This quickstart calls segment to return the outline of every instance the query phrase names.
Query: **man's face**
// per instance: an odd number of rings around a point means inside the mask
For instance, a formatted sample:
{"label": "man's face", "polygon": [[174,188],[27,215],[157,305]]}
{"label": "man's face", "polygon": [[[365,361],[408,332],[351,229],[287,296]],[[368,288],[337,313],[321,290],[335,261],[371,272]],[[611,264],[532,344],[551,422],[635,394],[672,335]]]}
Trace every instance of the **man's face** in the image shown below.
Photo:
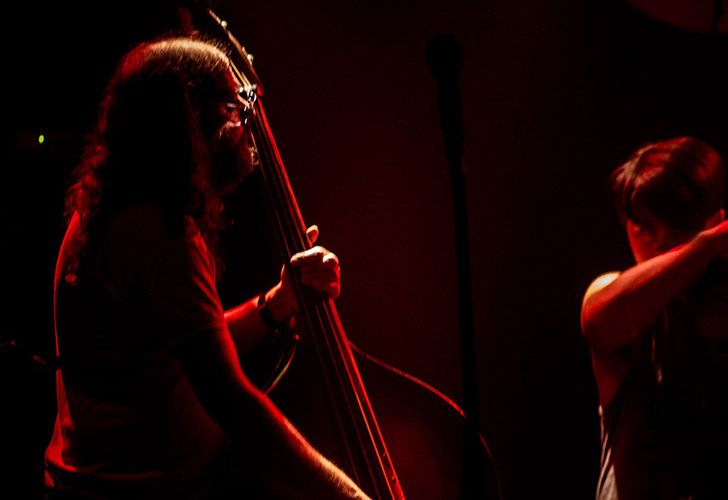
{"label": "man's face", "polygon": [[687,242],[695,236],[695,232],[687,232],[674,229],[648,211],[643,209],[636,213],[639,223],[630,219],[626,220],[625,228],[634,259],[639,263],[666,252],[675,247]]}
{"label": "man's face", "polygon": [[212,179],[215,189],[222,195],[227,194],[234,190],[246,176],[250,174],[254,167],[252,141],[252,137],[249,129],[246,125],[246,103],[240,95],[238,83],[230,71],[227,76],[230,92],[229,96],[222,102],[217,103],[216,111],[219,125],[211,140],[212,160]]}

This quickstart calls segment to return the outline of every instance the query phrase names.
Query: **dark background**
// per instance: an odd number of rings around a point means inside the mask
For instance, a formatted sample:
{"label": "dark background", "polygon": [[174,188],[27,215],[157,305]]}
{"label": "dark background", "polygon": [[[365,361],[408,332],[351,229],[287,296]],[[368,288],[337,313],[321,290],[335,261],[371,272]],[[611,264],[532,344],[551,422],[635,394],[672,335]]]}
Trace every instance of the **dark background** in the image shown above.
{"label": "dark background", "polygon": [[[579,311],[582,292],[597,273],[630,265],[629,251],[606,194],[606,175],[643,142],[686,134],[697,135],[728,154],[726,36],[703,34],[662,24],[621,1],[477,0],[253,2],[219,1],[215,8],[252,53],[265,84],[268,114],[307,222],[321,226],[321,243],[335,250],[342,260],[343,293],[337,304],[349,335],[360,347],[433,384],[459,402],[462,398],[457,330],[457,298],[452,203],[432,78],[424,58],[425,45],[435,34],[452,33],[464,45],[463,96],[481,427],[501,470],[505,498],[591,498],[599,456],[597,403],[587,349],[579,334]],[[3,281],[0,364],[1,490],[21,487],[19,499],[36,494],[42,453],[55,413],[51,375],[29,356],[30,351],[47,358],[52,350],[52,268],[63,229],[62,198],[70,170],[79,159],[84,134],[91,129],[102,88],[120,55],[135,43],[165,31],[175,23],[173,4],[135,1],[94,3],[30,2],[5,8],[4,62],[1,208]],[[270,247],[247,245],[268,232],[249,185],[231,203],[238,223],[227,239],[229,270],[220,288],[228,305],[274,280],[278,264]],[[46,133],[46,143],[37,145],[38,134]]]}

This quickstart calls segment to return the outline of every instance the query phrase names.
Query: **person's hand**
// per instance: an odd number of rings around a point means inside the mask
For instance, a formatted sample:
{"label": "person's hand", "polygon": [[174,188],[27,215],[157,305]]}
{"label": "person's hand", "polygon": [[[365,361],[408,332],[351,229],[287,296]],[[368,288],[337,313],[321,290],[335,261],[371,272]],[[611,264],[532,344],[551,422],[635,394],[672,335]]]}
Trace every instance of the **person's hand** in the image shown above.
{"label": "person's hand", "polygon": [[[327,249],[321,246],[315,246],[310,249],[294,255],[291,259],[290,265],[293,272],[297,273],[301,284],[334,299],[340,295],[340,267],[338,257]],[[307,236],[310,244],[314,244],[318,237],[319,231],[317,226],[313,225],[307,229]],[[289,281],[290,277],[283,269],[281,277],[283,281]]]}
{"label": "person's hand", "polygon": [[701,232],[698,236],[700,238],[710,246],[712,256],[719,258],[728,258],[728,220],[723,220],[723,221]]}
{"label": "person's hand", "polygon": [[[340,295],[340,267],[338,257],[332,252],[321,246],[315,246],[307,250],[296,254],[291,258],[290,265],[283,268],[281,272],[281,281],[269,292],[267,299],[272,316],[277,322],[283,322],[298,311],[298,304],[296,299],[294,287],[290,273],[295,273],[301,284],[330,298],[335,299]],[[310,244],[314,244],[319,236],[318,226],[314,225],[307,229],[307,236]]]}

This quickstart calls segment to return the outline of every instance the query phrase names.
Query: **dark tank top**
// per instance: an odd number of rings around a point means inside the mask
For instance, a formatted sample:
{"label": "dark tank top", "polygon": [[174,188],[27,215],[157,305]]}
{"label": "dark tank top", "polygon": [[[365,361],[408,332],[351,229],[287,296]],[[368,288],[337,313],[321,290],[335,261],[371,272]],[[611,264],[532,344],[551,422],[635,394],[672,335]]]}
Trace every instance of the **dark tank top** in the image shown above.
{"label": "dark tank top", "polygon": [[728,262],[714,263],[697,283],[670,303],[630,352],[631,366],[616,395],[605,407],[601,408],[602,446],[601,467],[596,500],[629,500],[728,499],[728,359],[726,341],[717,341],[706,329],[728,324]]}

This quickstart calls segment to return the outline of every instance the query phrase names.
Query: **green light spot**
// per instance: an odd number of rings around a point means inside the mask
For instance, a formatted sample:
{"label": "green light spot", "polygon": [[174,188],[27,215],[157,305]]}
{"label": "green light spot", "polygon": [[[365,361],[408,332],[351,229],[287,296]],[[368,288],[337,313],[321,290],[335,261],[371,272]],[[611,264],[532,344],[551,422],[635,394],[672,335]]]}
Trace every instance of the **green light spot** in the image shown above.
{"label": "green light spot", "polygon": [[40,134],[38,137],[38,144],[43,145],[45,141],[45,136],[44,134]]}

